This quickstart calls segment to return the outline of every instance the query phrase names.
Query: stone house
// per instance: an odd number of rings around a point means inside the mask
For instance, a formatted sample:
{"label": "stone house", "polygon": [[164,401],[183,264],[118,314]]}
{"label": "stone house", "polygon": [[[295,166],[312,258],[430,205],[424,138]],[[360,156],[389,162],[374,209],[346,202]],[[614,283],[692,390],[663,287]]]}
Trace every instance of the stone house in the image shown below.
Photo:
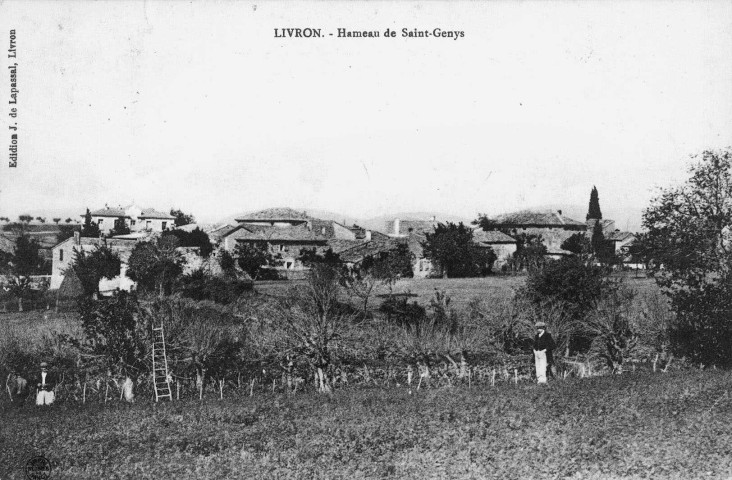
{"label": "stone house", "polygon": [[544,212],[522,211],[501,215],[493,219],[493,223],[490,228],[491,231],[500,231],[512,237],[523,234],[532,235],[541,235],[544,244],[547,248],[547,256],[551,258],[560,258],[571,253],[561,248],[561,244],[571,236],[579,232],[587,232],[587,223],[577,221],[563,215],[561,210]]}
{"label": "stone house", "polygon": [[266,244],[270,252],[277,257],[276,269],[282,271],[289,276],[288,272],[301,272],[307,269],[299,258],[303,250],[314,250],[321,254],[330,248],[335,253],[339,253],[372,240],[372,232],[356,226],[348,227],[337,222],[310,217],[306,213],[289,208],[273,208],[251,213],[236,217],[237,225],[218,235],[222,247],[232,253],[238,244]]}

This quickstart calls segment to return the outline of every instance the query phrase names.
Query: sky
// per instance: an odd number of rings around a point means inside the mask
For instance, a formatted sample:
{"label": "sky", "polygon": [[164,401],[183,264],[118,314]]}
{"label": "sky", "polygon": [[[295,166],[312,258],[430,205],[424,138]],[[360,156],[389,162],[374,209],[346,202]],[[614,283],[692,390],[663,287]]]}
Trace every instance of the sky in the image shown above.
{"label": "sky", "polygon": [[[496,214],[538,206],[587,205],[593,184],[599,189],[601,205],[623,228],[638,229],[642,211],[657,188],[683,181],[690,155],[732,146],[732,2],[527,2],[165,2],[152,0],[129,2],[0,2],[0,53],[8,49],[10,29],[16,32],[17,59],[0,54],[0,152],[0,216],[65,213],[132,203],[157,209],[180,208],[210,222],[238,212],[278,206],[328,210],[360,219],[406,211],[434,211],[473,218],[479,213]],[[463,31],[460,38],[401,38],[402,29]],[[18,62],[18,118],[9,118],[10,79],[7,65]],[[322,38],[275,38],[275,28],[321,28]],[[18,122],[18,166],[8,168],[9,124]],[[380,38],[337,38],[337,29],[380,31]],[[395,38],[382,37],[386,28],[398,31]]]}

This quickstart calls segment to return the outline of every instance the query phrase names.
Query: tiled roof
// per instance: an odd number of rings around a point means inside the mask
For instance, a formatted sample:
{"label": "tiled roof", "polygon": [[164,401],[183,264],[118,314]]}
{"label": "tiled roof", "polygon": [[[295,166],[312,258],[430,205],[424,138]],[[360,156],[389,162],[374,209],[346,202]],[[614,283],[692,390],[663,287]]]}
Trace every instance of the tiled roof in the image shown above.
{"label": "tiled roof", "polygon": [[165,219],[172,219],[176,218],[169,214],[157,211],[152,208],[147,208],[142,210],[142,212],[139,216],[139,218],[144,218]]}
{"label": "tiled roof", "polygon": [[291,221],[293,220],[306,221],[310,219],[305,212],[297,211],[291,208],[285,207],[280,208],[271,208],[252,213],[246,214],[236,219],[237,222],[256,221]]}
{"label": "tiled roof", "polygon": [[[123,217],[127,216],[125,209],[121,207],[107,207],[92,211],[89,213],[93,216],[118,217]],[[85,214],[80,215],[83,217]]]}
{"label": "tiled roof", "polygon": [[[90,212],[91,216],[104,217],[129,217],[126,212],[132,205],[125,207],[107,207]],[[139,217],[140,218],[169,219],[171,220],[175,218],[167,213],[157,211],[153,208],[142,208]],[[85,214],[81,214],[82,218]]]}
{"label": "tiled roof", "polygon": [[236,240],[267,241],[293,241],[316,242],[325,242],[327,238],[316,233],[304,226],[296,226],[285,228],[245,224],[241,224],[226,234],[226,236],[233,235]]}
{"label": "tiled roof", "polygon": [[516,240],[508,235],[496,230],[494,231],[485,231],[481,229],[475,229],[473,233],[473,241],[488,244],[495,243],[493,244],[503,243],[501,244],[510,243],[516,243]]}
{"label": "tiled roof", "polygon": [[621,241],[621,242],[635,237],[634,233],[628,232],[624,232],[618,231],[616,232],[612,232],[607,238],[607,240],[614,241]]}
{"label": "tiled roof", "polygon": [[328,246],[332,249],[333,253],[339,254],[345,251],[364,243],[364,240],[357,240],[335,239],[328,239]]}
{"label": "tiled roof", "polygon": [[563,226],[586,227],[585,223],[577,221],[555,212],[543,212],[521,211],[512,213],[501,215],[493,219],[497,225],[516,226],[530,225],[533,226],[544,226],[561,227]]}
{"label": "tiled roof", "polygon": [[350,249],[342,252],[339,255],[342,261],[349,263],[358,263],[368,256],[372,256],[384,252],[394,250],[399,243],[393,240],[383,241],[373,241],[363,242],[361,244]]}

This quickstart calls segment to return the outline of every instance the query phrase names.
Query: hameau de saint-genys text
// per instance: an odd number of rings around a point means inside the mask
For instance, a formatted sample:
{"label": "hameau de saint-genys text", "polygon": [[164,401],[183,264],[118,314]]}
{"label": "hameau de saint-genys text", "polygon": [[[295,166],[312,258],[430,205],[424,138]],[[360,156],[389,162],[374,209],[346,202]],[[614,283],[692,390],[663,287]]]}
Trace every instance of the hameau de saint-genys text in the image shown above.
{"label": "hameau de saint-genys text", "polygon": [[453,30],[441,28],[424,29],[412,28],[403,28],[400,30],[388,28],[385,30],[357,30],[345,28],[337,28],[333,33],[319,28],[311,28],[274,28],[274,38],[323,38],[328,37],[345,38],[450,38],[455,40],[465,37],[465,32],[460,30]]}

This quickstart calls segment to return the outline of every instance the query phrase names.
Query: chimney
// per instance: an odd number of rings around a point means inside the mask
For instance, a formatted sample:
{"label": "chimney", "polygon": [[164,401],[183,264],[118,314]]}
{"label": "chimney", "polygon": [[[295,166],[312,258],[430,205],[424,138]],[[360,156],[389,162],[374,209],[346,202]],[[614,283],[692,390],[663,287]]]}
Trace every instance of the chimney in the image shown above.
{"label": "chimney", "polygon": [[75,230],[74,233],[74,242],[76,245],[80,245],[80,232],[77,230]]}
{"label": "chimney", "polygon": [[365,230],[365,241],[371,241],[371,231],[369,230]]}
{"label": "chimney", "polygon": [[399,235],[400,231],[400,222],[399,218],[395,218],[397,219],[394,219],[394,235]]}

